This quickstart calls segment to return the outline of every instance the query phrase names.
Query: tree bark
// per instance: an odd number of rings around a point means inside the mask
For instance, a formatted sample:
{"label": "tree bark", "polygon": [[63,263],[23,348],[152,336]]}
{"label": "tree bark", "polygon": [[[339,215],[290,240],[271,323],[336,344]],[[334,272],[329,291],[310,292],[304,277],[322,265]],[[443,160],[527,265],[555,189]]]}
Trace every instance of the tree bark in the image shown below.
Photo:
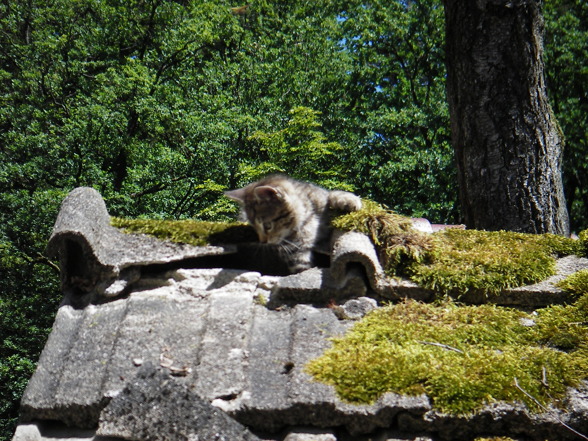
{"label": "tree bark", "polygon": [[543,23],[540,0],[444,0],[446,20],[447,89],[451,121],[452,139],[457,165],[463,221],[470,228],[490,230],[506,230],[533,233],[569,234],[569,223],[563,190],[561,171],[563,143],[563,137],[547,98],[544,76],[543,49]]}

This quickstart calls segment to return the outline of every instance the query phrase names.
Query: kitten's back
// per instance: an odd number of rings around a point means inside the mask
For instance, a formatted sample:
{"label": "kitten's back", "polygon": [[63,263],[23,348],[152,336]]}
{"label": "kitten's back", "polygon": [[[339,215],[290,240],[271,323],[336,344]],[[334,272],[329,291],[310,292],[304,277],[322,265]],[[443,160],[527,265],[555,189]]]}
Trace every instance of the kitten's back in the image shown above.
{"label": "kitten's back", "polygon": [[239,202],[249,221],[256,230],[261,241],[281,245],[290,262],[289,266],[294,273],[313,266],[312,252],[318,247],[322,249],[328,246],[332,228],[330,224],[332,210],[349,212],[361,208],[361,199],[354,194],[343,191],[330,191],[310,183],[296,180],[284,175],[271,175],[243,188],[227,192],[227,196]]}

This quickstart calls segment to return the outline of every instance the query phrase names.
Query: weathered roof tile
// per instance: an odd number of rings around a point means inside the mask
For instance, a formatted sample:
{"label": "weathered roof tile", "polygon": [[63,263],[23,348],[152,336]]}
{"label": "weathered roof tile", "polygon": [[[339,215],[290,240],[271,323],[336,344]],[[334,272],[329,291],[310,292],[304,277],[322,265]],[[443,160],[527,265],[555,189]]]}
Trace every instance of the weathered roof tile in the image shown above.
{"label": "weathered roof tile", "polygon": [[[517,424],[521,431],[543,440],[562,428],[552,417],[531,417],[516,406],[501,405],[499,411],[486,410],[470,418],[441,415],[432,411],[427,396],[408,397],[387,393],[372,405],[355,405],[340,401],[332,387],[314,381],[304,370],[305,364],[330,346],[330,338],[344,334],[353,322],[343,318],[338,308],[325,307],[330,303],[368,295],[381,299],[397,298],[410,289],[414,297],[427,297],[418,287],[401,285],[385,277],[369,239],[358,233],[338,233],[334,239],[330,268],[314,268],[297,275],[278,277],[238,268],[194,268],[195,263],[206,263],[207,256],[232,255],[231,263],[243,258],[236,247],[186,247],[139,236],[126,235],[111,227],[103,200],[93,189],[77,189],[65,200],[48,247],[61,259],[65,300],[57,314],[54,327],[21,402],[21,425],[14,440],[48,441],[42,425],[31,427],[26,422],[54,420],[79,428],[89,428],[102,436],[144,440],[209,439],[213,432],[220,434],[216,439],[255,440],[254,436],[226,415],[277,440],[276,431],[295,426],[311,426],[353,434],[370,433],[382,428],[433,433],[450,440],[451,428],[468,436],[502,430],[506,424]],[[559,417],[587,426],[588,416],[585,389],[571,392],[571,413]],[[567,432],[560,439],[574,439]]]}

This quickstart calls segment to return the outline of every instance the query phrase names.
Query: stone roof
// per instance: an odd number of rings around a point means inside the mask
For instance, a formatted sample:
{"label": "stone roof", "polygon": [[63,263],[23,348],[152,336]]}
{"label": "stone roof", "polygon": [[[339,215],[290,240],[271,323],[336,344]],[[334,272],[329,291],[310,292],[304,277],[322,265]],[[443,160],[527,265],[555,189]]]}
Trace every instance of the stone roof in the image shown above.
{"label": "stone roof", "polygon": [[[64,299],[37,367],[22,398],[20,422],[13,441],[102,440],[368,440],[467,440],[479,435],[507,435],[520,438],[570,440],[579,438],[562,427],[562,422],[588,432],[588,387],[568,391],[567,413],[556,410],[531,415],[521,406],[498,403],[466,418],[446,415],[433,411],[427,396],[409,397],[387,393],[373,405],[355,405],[339,401],[332,387],[313,381],[304,370],[305,364],[329,347],[329,339],[343,334],[359,318],[380,302],[407,296],[428,300],[433,294],[410,283],[386,279],[369,238],[359,233],[335,233],[328,266],[289,276],[268,275],[276,256],[264,255],[256,245],[235,245],[196,247],[159,241],[146,236],[125,234],[110,226],[110,218],[101,196],[90,188],[78,188],[64,200],[47,249],[60,260]],[[539,298],[539,303],[565,300],[567,296],[548,281],[534,287],[527,287],[503,294],[502,303],[523,305]],[[561,274],[586,266],[586,259],[570,258],[558,262]],[[341,307],[325,307],[334,303]]]}

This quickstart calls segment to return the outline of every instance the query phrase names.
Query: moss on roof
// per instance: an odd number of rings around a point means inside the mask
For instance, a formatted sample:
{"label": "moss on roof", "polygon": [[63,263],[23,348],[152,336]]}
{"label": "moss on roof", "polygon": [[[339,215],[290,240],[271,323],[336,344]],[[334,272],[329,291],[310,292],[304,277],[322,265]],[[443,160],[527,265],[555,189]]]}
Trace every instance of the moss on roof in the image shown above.
{"label": "moss on roof", "polygon": [[[541,281],[555,273],[556,257],[572,254],[585,254],[585,242],[549,234],[537,235],[500,231],[494,232],[471,230],[448,229],[432,234],[423,233],[412,228],[412,219],[392,212],[373,202],[364,200],[362,210],[335,217],[332,221],[334,228],[359,231],[369,236],[376,248],[381,262],[388,275],[408,278],[423,287],[456,297],[471,290],[479,290],[490,294]],[[253,228],[241,223],[208,222],[189,220],[175,221],[113,218],[111,224],[128,232],[149,234],[161,239],[197,245],[249,242],[258,240]]]}
{"label": "moss on roof", "polygon": [[418,231],[412,228],[412,219],[389,211],[378,204],[368,200],[364,200],[362,209],[358,211],[336,217],[332,222],[334,227],[341,230],[362,232],[368,236],[378,251],[379,259],[389,275],[403,275],[406,271],[407,267],[414,263],[421,263],[427,259],[433,249],[433,242],[430,234]]}
{"label": "moss on roof", "polygon": [[426,304],[414,301],[407,301],[375,310],[358,323],[344,337],[333,339],[333,347],[308,364],[306,370],[317,380],[333,385],[341,398],[352,403],[371,403],[386,392],[413,395],[424,393],[431,398],[434,409],[453,414],[469,414],[487,404],[498,401],[525,403],[533,411],[541,410],[539,405],[562,405],[567,387],[575,386],[588,375],[588,296],[584,296],[573,305],[544,308],[535,315],[512,309],[490,305],[474,306],[461,306],[449,301],[437,304]]}
{"label": "moss on roof", "polygon": [[[588,376],[588,271],[578,273],[559,284],[581,297],[574,305],[546,307],[532,315],[521,311],[489,305],[475,306],[460,306],[450,301],[426,305],[412,300],[378,309],[359,322],[346,336],[334,340],[332,348],[306,368],[317,380],[332,384],[343,399],[357,403],[370,403],[386,392],[409,394],[427,393],[436,409],[449,413],[468,414],[493,401],[523,402],[532,410],[539,410],[540,405],[561,405],[566,389]],[[391,212],[368,200],[362,210],[335,218],[332,223],[339,229],[361,231],[370,237],[388,274],[407,277],[426,287],[442,293],[461,293],[478,288],[490,293],[542,280],[554,273],[556,257],[571,254],[584,254],[588,233],[581,233],[579,242],[558,236],[467,230],[445,230],[431,235],[415,231],[410,219]],[[151,234],[161,239],[199,245],[256,241],[255,231],[245,224],[189,221],[133,220],[114,218],[112,224],[129,232]]]}
{"label": "moss on roof", "polygon": [[515,441],[515,440],[509,437],[494,437],[490,438],[476,438],[475,441]]}
{"label": "moss on roof", "polygon": [[581,295],[588,294],[588,270],[582,270],[574,273],[559,282],[557,285],[560,288],[573,293],[577,295]]}
{"label": "moss on roof", "polygon": [[537,235],[503,231],[494,232],[473,230],[446,229],[433,234],[423,233],[412,228],[412,223],[410,219],[389,211],[375,203],[366,201],[362,210],[335,218],[332,224],[339,229],[360,231],[369,236],[376,247],[384,269],[389,275],[406,277],[423,287],[446,294],[450,293],[457,296],[471,290],[480,290],[489,294],[542,281],[555,273],[556,257],[574,254],[584,255],[585,251],[585,242],[550,234]]}
{"label": "moss on roof", "polygon": [[490,294],[539,282],[555,274],[556,265],[556,257],[583,252],[580,243],[563,237],[548,234],[536,235],[502,231],[494,232],[471,230],[463,230],[447,229],[434,234],[432,250],[424,261],[409,265],[407,273],[411,280],[424,287],[445,293],[461,294],[471,290],[480,290]]}
{"label": "moss on roof", "polygon": [[162,220],[140,219],[112,218],[111,223],[113,226],[119,228],[128,233],[147,234],[162,240],[168,240],[173,242],[182,243],[198,246],[222,244],[223,243],[238,243],[256,241],[257,237],[253,229],[246,224],[237,222],[230,223],[224,222],[213,222],[190,220]]}

